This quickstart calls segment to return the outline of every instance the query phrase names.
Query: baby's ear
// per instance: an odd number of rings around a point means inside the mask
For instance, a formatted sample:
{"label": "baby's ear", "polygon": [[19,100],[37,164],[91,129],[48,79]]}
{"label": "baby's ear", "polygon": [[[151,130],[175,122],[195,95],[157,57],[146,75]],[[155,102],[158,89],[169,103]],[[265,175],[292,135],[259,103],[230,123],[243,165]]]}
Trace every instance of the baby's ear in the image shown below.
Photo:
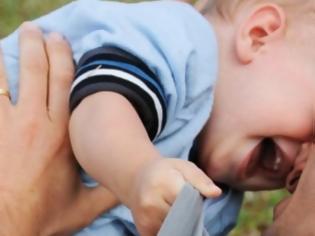
{"label": "baby's ear", "polygon": [[236,52],[238,57],[242,63],[250,63],[258,55],[265,50],[269,43],[284,37],[285,33],[286,25],[286,19],[284,11],[281,7],[275,4],[262,4],[254,8],[250,9],[248,17],[242,18],[241,23],[236,33]]}

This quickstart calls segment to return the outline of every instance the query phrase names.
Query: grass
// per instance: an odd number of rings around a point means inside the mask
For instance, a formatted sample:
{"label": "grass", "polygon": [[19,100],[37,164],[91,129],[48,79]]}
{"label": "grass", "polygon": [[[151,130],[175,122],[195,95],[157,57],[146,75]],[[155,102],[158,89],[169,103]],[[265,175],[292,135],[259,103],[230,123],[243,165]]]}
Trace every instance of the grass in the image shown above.
{"label": "grass", "polygon": [[[261,232],[271,221],[272,217],[272,207],[286,194],[280,190],[275,192],[247,193],[239,219],[237,228],[229,236],[258,236]],[[70,1],[71,0],[0,0],[0,14],[1,18],[0,25],[0,37],[3,37],[15,29],[24,21],[33,19],[54,9]]]}
{"label": "grass", "polygon": [[256,193],[248,192],[245,194],[245,198],[238,222],[237,227],[231,232],[230,236],[260,236],[262,231],[265,230],[268,225],[272,222],[273,212],[273,207],[284,197],[288,194],[284,191],[270,191],[268,192],[264,192]]}
{"label": "grass", "polygon": [[71,0],[12,0],[0,0],[0,14],[1,18],[0,25],[0,37],[2,37],[18,27],[23,21],[33,19],[54,9],[70,1]]}

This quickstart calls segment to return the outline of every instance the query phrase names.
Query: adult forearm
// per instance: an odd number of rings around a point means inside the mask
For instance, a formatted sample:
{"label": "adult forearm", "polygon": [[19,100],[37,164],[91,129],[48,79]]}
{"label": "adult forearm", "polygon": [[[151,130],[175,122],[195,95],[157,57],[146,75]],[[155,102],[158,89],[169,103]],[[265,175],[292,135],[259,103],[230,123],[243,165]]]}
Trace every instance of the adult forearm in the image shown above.
{"label": "adult forearm", "polygon": [[151,142],[141,121],[133,107],[125,98],[120,95],[108,92],[101,92],[88,97],[78,106],[72,115],[70,125],[71,140],[76,157],[85,170],[96,179],[116,194],[121,201],[124,201],[123,196],[127,196],[135,178],[135,177],[148,161],[161,157]]}

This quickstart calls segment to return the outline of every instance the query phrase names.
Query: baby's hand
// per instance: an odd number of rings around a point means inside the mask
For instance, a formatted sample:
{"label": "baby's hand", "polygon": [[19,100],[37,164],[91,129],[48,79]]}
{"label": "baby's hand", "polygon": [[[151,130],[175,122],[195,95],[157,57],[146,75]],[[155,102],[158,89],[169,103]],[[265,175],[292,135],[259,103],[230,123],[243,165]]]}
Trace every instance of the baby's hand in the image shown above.
{"label": "baby's hand", "polygon": [[136,226],[141,236],[155,236],[160,228],[171,206],[184,185],[187,182],[194,186],[204,197],[218,197],[221,193],[221,189],[219,189],[207,175],[194,164],[191,162],[182,160],[166,158],[161,158],[151,162],[138,173],[136,182],[129,199],[129,206],[132,212]]}

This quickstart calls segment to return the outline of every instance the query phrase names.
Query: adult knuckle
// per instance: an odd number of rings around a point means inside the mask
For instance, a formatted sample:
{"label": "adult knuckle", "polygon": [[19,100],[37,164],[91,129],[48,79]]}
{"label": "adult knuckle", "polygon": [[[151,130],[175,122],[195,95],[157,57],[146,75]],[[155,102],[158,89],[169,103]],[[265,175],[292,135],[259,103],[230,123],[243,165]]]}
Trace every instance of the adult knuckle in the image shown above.
{"label": "adult knuckle", "polygon": [[40,123],[39,119],[37,119],[34,115],[30,114],[26,116],[25,116],[23,120],[23,129],[26,130],[38,130],[39,124]]}
{"label": "adult knuckle", "polygon": [[28,64],[26,66],[25,71],[33,75],[38,75],[39,73],[46,74],[48,71],[48,63],[46,59],[47,58],[42,58],[42,60],[29,60]]}
{"label": "adult knuckle", "polygon": [[35,122],[30,122],[26,125],[24,125],[22,130],[23,134],[29,138],[29,140],[33,140],[34,138],[38,136],[39,128],[39,124]]}
{"label": "adult knuckle", "polygon": [[[24,132],[29,132],[31,133],[44,131],[48,128],[46,127],[44,127],[45,121],[45,120],[39,111],[35,112],[30,112],[26,113],[23,109],[20,116],[21,117],[23,118],[19,120],[19,124],[20,129],[26,131]],[[29,107],[29,110],[34,111],[36,111],[35,110]]]}
{"label": "adult knuckle", "polygon": [[25,123],[19,126],[17,131],[19,134],[20,140],[22,140],[22,142],[18,144],[22,146],[23,146],[23,144],[27,146],[33,146],[34,142],[34,141],[38,136],[39,133],[37,132],[39,131],[38,124],[35,122],[29,123]]}

